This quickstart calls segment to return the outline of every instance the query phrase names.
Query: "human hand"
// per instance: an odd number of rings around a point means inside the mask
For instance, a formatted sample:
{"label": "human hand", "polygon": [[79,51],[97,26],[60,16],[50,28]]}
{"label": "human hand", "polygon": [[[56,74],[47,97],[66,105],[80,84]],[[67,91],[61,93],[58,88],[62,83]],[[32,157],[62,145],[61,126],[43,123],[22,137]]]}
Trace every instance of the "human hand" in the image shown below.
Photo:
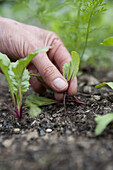
{"label": "human hand", "polygon": [[11,61],[15,61],[21,58],[25,57],[30,53],[37,49],[41,48],[45,46],[51,46],[52,48],[46,53],[47,52],[42,52],[35,56],[31,63],[29,64],[28,69],[31,72],[29,73],[40,74],[43,79],[45,83],[45,85],[41,83],[37,78],[32,76],[30,80],[30,82],[33,88],[36,92],[41,93],[45,91],[45,86],[51,88],[54,92],[56,99],[61,100],[63,97],[63,92],[67,90],[68,88],[68,95],[74,96],[77,90],[77,81],[76,77],[73,79],[70,85],[69,90],[68,87],[68,83],[62,75],[62,68],[64,63],[68,63],[71,61],[71,57],[60,38],[54,33],[34,26],[28,25],[23,24],[10,19],[0,17],[0,52],[1,52],[7,55],[11,60]]}

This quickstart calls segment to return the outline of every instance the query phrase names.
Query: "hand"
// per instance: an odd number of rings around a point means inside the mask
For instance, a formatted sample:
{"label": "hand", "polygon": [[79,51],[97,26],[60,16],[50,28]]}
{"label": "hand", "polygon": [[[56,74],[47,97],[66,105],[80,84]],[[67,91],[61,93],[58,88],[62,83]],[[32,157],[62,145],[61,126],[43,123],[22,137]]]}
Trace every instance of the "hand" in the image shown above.
{"label": "hand", "polygon": [[45,85],[42,85],[37,78],[32,76],[30,80],[31,86],[32,84],[33,89],[39,93],[41,93],[45,91],[45,86],[50,88],[54,91],[56,99],[61,100],[63,97],[63,92],[68,89],[68,90],[68,94],[74,96],[77,90],[77,81],[76,76],[71,83],[69,90],[68,87],[68,83],[62,75],[62,68],[63,64],[67,62],[68,64],[71,60],[71,57],[61,40],[55,33],[33,26],[23,24],[10,19],[0,17],[0,52],[1,52],[7,55],[11,60],[11,61],[15,61],[21,58],[22,58],[26,57],[29,53],[35,51],[33,50],[41,48],[45,46],[50,46],[52,47],[47,53],[45,52],[40,53],[36,56],[35,57],[29,65],[28,68],[30,72],[36,74],[40,74],[43,79],[45,83]]}

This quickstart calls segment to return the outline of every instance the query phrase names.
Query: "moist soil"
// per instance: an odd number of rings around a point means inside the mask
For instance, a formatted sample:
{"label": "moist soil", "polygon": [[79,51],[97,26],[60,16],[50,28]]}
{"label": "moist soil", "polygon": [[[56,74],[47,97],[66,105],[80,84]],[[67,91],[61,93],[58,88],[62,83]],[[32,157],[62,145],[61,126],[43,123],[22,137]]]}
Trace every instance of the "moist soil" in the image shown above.
{"label": "moist soil", "polygon": [[[67,170],[113,170],[113,123],[109,124],[105,130],[100,136],[96,136],[94,132],[96,125],[94,118],[97,116],[113,112],[113,93],[111,89],[107,87],[104,87],[100,89],[95,89],[95,84],[105,81],[113,81],[113,72],[101,72],[101,75],[97,73],[92,75],[91,70],[89,75],[86,69],[85,71],[78,79],[78,91],[76,97],[80,100],[86,103],[86,105],[78,104],[71,102],[66,104],[66,115],[64,109],[63,104],[56,104],[42,107],[42,113],[35,118],[31,118],[28,113],[28,109],[23,109],[23,119],[20,121],[11,114],[3,103],[6,103],[10,106],[12,106],[11,96],[9,95],[7,84],[5,80],[4,75],[0,74],[0,170]],[[51,91],[48,91],[45,95],[46,97],[53,98],[53,95]],[[31,88],[25,96],[29,94],[34,93]]]}

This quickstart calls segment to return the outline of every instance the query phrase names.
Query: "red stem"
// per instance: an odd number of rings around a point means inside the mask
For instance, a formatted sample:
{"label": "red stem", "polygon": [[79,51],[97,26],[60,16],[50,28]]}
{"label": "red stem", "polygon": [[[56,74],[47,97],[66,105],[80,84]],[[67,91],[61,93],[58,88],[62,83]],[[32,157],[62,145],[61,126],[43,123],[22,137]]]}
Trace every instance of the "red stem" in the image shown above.
{"label": "red stem", "polygon": [[16,116],[18,115],[5,103],[4,104],[8,109],[9,110],[10,110],[13,115]]}

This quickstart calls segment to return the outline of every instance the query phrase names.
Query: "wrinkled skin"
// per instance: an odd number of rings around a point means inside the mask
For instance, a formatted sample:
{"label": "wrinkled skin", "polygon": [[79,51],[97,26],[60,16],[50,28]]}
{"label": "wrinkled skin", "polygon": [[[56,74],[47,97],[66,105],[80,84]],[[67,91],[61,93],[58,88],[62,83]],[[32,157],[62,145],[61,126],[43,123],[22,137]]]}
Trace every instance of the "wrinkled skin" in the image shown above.
{"label": "wrinkled skin", "polygon": [[26,57],[29,53],[35,51],[33,50],[41,48],[45,46],[51,46],[52,48],[46,53],[47,52],[42,52],[37,55],[32,61],[29,65],[28,68],[31,73],[40,74],[44,81],[46,83],[42,85],[36,77],[31,77],[30,82],[34,90],[39,93],[45,92],[46,88],[50,88],[54,91],[56,99],[61,100],[63,97],[63,92],[68,89],[68,93],[70,95],[75,95],[77,88],[77,81],[76,76],[71,83],[70,87],[68,88],[68,84],[64,77],[62,75],[62,68],[63,64],[67,62],[68,64],[71,60],[71,57],[60,38],[53,32],[42,29],[34,26],[28,25],[23,24],[9,19],[0,17],[0,52],[1,52],[5,54],[9,57],[11,61],[15,61],[21,58],[22,58]]}

